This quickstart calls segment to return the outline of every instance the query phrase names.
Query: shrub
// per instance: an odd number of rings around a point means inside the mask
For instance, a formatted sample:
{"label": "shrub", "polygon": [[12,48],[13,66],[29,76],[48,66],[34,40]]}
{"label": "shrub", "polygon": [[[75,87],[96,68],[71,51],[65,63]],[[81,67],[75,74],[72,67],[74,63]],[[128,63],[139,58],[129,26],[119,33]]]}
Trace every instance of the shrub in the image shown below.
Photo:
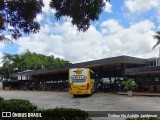
{"label": "shrub", "polygon": [[0,101],[3,100],[5,99],[2,97],[0,97]]}
{"label": "shrub", "polygon": [[46,110],[43,109],[39,110],[38,111],[37,106],[34,105],[27,100],[15,99],[5,100],[4,101],[2,97],[0,104],[1,106],[0,110],[4,112],[8,112],[21,113],[40,113],[42,114],[42,118],[30,117],[31,118],[26,117],[20,118],[22,117],[3,118],[3,120],[11,120],[9,119],[16,120],[92,120],[89,117],[88,113],[79,109],[65,108],[46,109]]}
{"label": "shrub", "polygon": [[2,101],[4,100],[1,96],[0,99],[0,112],[2,112],[2,108],[1,110],[2,106]]}
{"label": "shrub", "polygon": [[122,82],[123,86],[124,84],[124,89],[127,91],[133,91],[131,90],[135,89],[136,86],[135,81],[134,79],[130,78],[126,79],[128,80]]}
{"label": "shrub", "polygon": [[18,112],[16,113],[21,112],[32,112],[36,110],[37,110],[37,106],[36,106],[31,103],[29,103],[31,102],[27,100],[15,99],[12,99],[8,100],[3,100],[1,103],[2,110],[8,112]]}
{"label": "shrub", "polygon": [[65,108],[54,108],[56,109],[52,109],[42,110],[36,111],[42,113],[42,116],[43,118],[39,120],[91,120],[89,117],[88,113],[79,109]]}
{"label": "shrub", "polygon": [[1,96],[0,99],[0,103],[3,99],[4,100]]}

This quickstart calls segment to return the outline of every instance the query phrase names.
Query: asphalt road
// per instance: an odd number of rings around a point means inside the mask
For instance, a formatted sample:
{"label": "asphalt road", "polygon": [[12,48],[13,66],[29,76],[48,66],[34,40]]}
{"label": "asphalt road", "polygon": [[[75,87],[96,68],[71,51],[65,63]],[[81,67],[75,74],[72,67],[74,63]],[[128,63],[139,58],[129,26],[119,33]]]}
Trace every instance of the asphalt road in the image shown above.
{"label": "asphalt road", "polygon": [[[5,99],[24,99],[29,100],[40,108],[53,108],[57,107],[72,108],[78,108],[82,110],[89,111],[160,111],[160,97],[155,97],[137,96],[129,97],[125,95],[120,95],[108,93],[96,93],[91,96],[87,97],[79,97],[75,98],[67,92],[57,92],[53,91],[51,92],[31,91],[0,91],[0,96],[4,98]],[[113,119],[111,118],[110,118],[111,120]]]}

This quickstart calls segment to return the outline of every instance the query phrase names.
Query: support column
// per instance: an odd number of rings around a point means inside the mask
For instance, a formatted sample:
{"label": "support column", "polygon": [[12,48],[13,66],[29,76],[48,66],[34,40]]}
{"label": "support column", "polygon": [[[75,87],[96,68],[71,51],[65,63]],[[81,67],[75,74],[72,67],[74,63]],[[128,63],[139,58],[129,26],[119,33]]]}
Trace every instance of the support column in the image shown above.
{"label": "support column", "polygon": [[148,88],[150,92],[150,85],[151,77],[149,73],[148,78]]}

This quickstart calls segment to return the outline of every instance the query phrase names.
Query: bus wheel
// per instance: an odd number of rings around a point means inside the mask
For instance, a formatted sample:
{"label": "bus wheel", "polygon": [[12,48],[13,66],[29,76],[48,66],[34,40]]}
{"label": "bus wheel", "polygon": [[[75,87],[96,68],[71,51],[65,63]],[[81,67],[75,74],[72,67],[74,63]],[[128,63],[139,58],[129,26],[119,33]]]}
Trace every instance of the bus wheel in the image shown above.
{"label": "bus wheel", "polygon": [[91,91],[91,95],[94,93],[93,88]]}
{"label": "bus wheel", "polygon": [[79,95],[73,95],[74,99],[75,98]]}

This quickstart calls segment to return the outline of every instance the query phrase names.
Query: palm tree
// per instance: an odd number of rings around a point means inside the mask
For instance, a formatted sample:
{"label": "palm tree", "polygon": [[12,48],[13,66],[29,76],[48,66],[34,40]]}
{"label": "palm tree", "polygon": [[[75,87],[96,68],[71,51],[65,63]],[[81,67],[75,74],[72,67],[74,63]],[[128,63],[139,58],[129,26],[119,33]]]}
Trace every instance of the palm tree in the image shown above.
{"label": "palm tree", "polygon": [[13,70],[13,65],[12,67],[13,60],[13,56],[11,54],[5,53],[2,59],[3,67],[2,65],[1,70],[2,70],[6,71],[4,73],[5,78],[8,79],[11,77],[12,76],[10,76]]}
{"label": "palm tree", "polygon": [[18,71],[17,72],[21,71],[25,69],[24,66],[24,61],[23,57],[17,54],[16,54],[14,55],[13,56],[13,60],[12,58],[13,62],[13,65],[14,71]]}
{"label": "palm tree", "polygon": [[13,55],[6,53],[4,53],[4,56],[2,58],[2,62],[4,67],[8,67],[12,64],[13,60]]}
{"label": "palm tree", "polygon": [[153,49],[158,45],[160,44],[160,31],[156,32],[156,35],[153,35],[153,38],[156,39],[157,39],[157,43],[153,46]]}

